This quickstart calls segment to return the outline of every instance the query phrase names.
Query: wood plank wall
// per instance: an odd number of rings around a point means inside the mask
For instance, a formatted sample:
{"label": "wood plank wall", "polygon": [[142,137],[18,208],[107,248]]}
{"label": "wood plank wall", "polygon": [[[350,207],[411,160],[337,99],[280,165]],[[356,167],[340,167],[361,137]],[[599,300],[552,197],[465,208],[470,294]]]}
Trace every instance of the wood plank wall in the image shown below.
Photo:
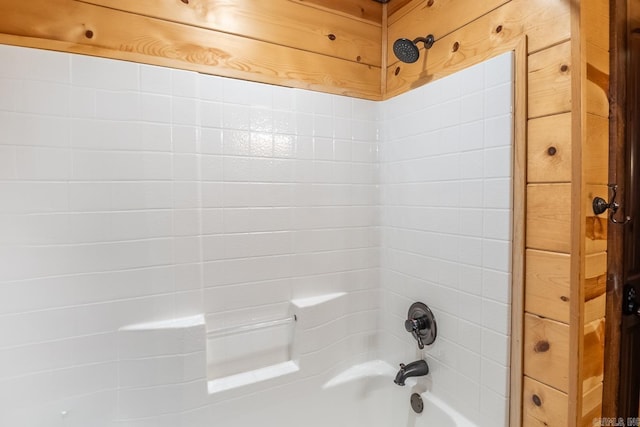
{"label": "wood plank wall", "polygon": [[0,43],[13,44],[80,53],[185,69],[224,76],[376,100],[381,99],[380,75],[381,71],[382,14],[385,6],[370,0],[352,0],[348,2],[329,0],[271,0],[267,1],[245,0],[32,0],[24,2],[0,0]]}
{"label": "wood plank wall", "polygon": [[[511,426],[587,426],[600,412],[601,400],[607,220],[593,215],[590,205],[595,194],[607,199],[608,53],[608,1],[602,0],[394,0],[384,6],[370,0],[149,0],[33,0],[26,2],[0,1],[0,43],[67,51],[193,70],[206,73],[375,100],[388,99],[514,48],[526,37],[527,101],[526,205],[524,315],[523,362],[523,375],[512,379],[518,386],[514,400],[523,404],[512,410]],[[390,49],[395,38],[413,38],[433,33],[437,42],[413,64],[398,63]]]}
{"label": "wood plank wall", "polygon": [[527,93],[527,188],[523,359],[522,414],[512,417],[511,425],[568,427],[589,424],[600,415],[602,396],[602,373],[604,310],[604,287],[606,271],[606,218],[594,217],[590,205],[595,194],[607,199],[608,99],[608,2],[604,0],[575,1],[557,0],[489,0],[481,2],[445,0],[414,0],[389,17],[388,47],[399,37],[413,38],[433,33],[437,42],[413,64],[404,64],[395,59],[391,50],[387,51],[386,97],[394,96],[511,49],[514,40],[525,35],[527,39],[528,88]]}

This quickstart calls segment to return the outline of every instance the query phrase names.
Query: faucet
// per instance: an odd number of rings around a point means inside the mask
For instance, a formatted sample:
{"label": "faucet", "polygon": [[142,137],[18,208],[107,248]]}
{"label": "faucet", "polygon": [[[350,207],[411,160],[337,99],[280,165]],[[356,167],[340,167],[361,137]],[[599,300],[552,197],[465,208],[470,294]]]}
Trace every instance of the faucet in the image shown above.
{"label": "faucet", "polygon": [[410,377],[421,376],[426,376],[429,372],[429,368],[425,360],[417,360],[406,365],[401,363],[400,365],[400,369],[397,374],[394,381],[398,386],[404,386],[406,378]]}

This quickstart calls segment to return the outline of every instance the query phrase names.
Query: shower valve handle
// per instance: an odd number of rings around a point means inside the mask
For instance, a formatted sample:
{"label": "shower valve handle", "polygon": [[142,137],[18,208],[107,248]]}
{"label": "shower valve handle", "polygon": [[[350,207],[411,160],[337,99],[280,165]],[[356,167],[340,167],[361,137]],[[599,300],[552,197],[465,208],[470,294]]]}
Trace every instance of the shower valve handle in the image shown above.
{"label": "shower valve handle", "polygon": [[426,316],[423,316],[418,318],[412,319],[407,319],[405,322],[405,328],[407,332],[416,332],[420,330],[425,329],[429,327],[429,322]]}
{"label": "shower valve handle", "polygon": [[436,321],[430,309],[424,303],[416,302],[410,306],[404,325],[406,331],[412,334],[413,337],[417,342],[419,349],[424,349],[425,345],[431,345],[435,340],[437,333]]}
{"label": "shower valve handle", "polygon": [[419,349],[424,349],[424,344],[420,332],[421,330],[429,328],[429,321],[426,315],[421,317],[412,319],[407,319],[404,324],[406,331],[411,333],[417,341]]}

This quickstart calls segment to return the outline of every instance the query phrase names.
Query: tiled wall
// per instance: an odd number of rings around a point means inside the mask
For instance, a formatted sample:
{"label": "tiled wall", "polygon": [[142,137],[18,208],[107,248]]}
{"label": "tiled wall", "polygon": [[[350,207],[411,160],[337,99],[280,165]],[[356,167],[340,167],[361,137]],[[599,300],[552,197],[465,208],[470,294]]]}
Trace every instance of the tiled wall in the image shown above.
{"label": "tiled wall", "polygon": [[[171,337],[174,347],[131,348],[131,343],[143,343],[139,329],[121,329],[129,325],[204,314],[207,330],[286,316],[292,299],[346,292],[300,324],[314,337],[296,349],[302,368],[294,381],[383,355],[392,365],[421,357],[402,325],[409,303],[420,299],[433,307],[439,323],[439,341],[425,353],[432,370],[430,387],[467,415],[481,420],[506,409],[508,364],[511,114],[510,57],[502,57],[380,104],[341,97],[276,87],[130,63],[0,45],[0,283],[0,425],[105,425],[120,419],[121,425],[190,426],[219,415],[198,397],[189,400],[207,368],[203,345],[184,338],[204,328],[196,323],[180,333],[158,331],[156,343]],[[162,408],[163,417],[149,418],[151,408]],[[255,390],[269,390],[268,382]]]}
{"label": "tiled wall", "polygon": [[[140,386],[173,403],[165,407],[162,399],[151,402],[158,408],[174,408],[175,399],[147,378],[128,382],[121,358],[133,357],[119,346],[123,337],[117,331],[124,326],[204,313],[208,330],[281,316],[293,299],[335,292],[347,292],[346,314],[336,319],[332,312],[317,327],[327,343],[343,343],[341,353],[328,358],[312,346],[300,349],[300,357],[307,360],[305,376],[328,370],[338,361],[371,358],[376,344],[379,277],[376,103],[214,77],[157,67],[0,45],[0,365],[0,425],[108,425],[111,420],[145,415],[143,409],[136,410],[130,400]],[[179,357],[167,362],[204,364],[203,356],[178,347]],[[188,370],[178,377],[160,376],[185,385],[194,379]],[[158,347],[144,357],[163,357]]]}
{"label": "tiled wall", "polygon": [[[512,55],[508,53],[385,102],[382,107],[380,158],[381,210],[382,355],[391,363],[408,362],[425,356],[432,370],[427,386],[464,414],[485,426],[507,426],[510,321],[512,176]],[[438,324],[438,337],[434,345],[421,352],[403,326],[408,307],[415,301],[422,301],[433,309]]]}

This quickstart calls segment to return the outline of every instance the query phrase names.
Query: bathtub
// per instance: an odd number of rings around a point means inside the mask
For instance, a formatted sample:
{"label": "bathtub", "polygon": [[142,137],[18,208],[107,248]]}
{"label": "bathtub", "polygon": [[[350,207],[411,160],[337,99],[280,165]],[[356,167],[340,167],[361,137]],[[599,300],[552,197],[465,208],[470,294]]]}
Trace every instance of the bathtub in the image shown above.
{"label": "bathtub", "polygon": [[423,413],[418,414],[413,411],[410,404],[411,394],[419,391],[422,386],[413,378],[408,379],[404,388],[393,384],[396,369],[384,361],[370,361],[350,368],[334,376],[323,383],[318,383],[317,378],[303,380],[266,393],[258,393],[253,396],[243,396],[236,401],[237,407],[218,408],[214,412],[221,416],[220,410],[233,416],[224,420],[220,418],[221,425],[240,427],[257,425],[269,427],[298,427],[303,425],[309,427],[477,427],[474,423],[456,411],[428,390],[420,392],[424,405]]}

